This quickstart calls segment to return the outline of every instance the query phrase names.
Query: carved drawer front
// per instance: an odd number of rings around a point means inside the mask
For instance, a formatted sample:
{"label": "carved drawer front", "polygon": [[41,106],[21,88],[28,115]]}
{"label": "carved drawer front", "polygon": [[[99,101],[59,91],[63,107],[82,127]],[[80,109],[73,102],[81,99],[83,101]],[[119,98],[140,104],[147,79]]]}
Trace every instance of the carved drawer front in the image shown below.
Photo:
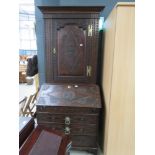
{"label": "carved drawer front", "polygon": [[81,115],[77,114],[79,115],[75,114],[76,115],[66,114],[67,115],[63,114],[59,114],[43,113],[37,113],[37,120],[40,122],[56,122],[63,123],[67,125],[74,124],[74,123],[79,124],[97,124],[98,120],[98,115]]}
{"label": "carved drawer front", "polygon": [[[72,140],[72,146],[75,147],[97,147],[97,138],[95,134],[97,133],[95,131],[94,136],[92,133],[92,135],[90,134],[86,135],[82,134],[84,135],[80,135],[76,134],[78,133],[78,128],[70,128],[70,130],[69,131],[65,131],[65,129],[64,125],[59,124],[45,123],[39,123],[40,126],[44,126],[50,128],[54,129],[52,130],[57,130],[65,133],[66,134],[70,135]],[[73,130],[73,134],[72,132]]]}
{"label": "carved drawer front", "polygon": [[75,147],[81,147],[79,146],[86,147],[96,147],[97,143],[97,140],[95,136],[71,136],[72,140],[72,146]]}
{"label": "carved drawer front", "polygon": [[46,112],[53,113],[58,114],[56,113],[61,114],[59,113],[63,114],[61,113],[77,114],[75,113],[80,114],[98,114],[100,110],[101,109],[93,108],[81,108],[75,107],[77,108],[73,107],[60,107],[44,106],[37,106],[37,112]]}
{"label": "carved drawer front", "polygon": [[53,129],[54,130],[55,130],[59,131],[64,132],[64,128],[65,128],[63,124],[49,123],[42,123],[38,122],[38,125],[41,126]]}
{"label": "carved drawer front", "polygon": [[76,125],[78,124],[74,125],[71,125],[71,135],[92,135],[96,136],[97,130],[97,126],[95,125],[87,125],[83,126],[80,124]]}
{"label": "carved drawer front", "polygon": [[96,125],[89,125],[83,126],[75,124],[69,126],[63,125],[65,124],[51,123],[47,123],[39,122],[37,123],[41,126],[44,126],[50,128],[52,128],[54,130],[58,130],[65,133],[65,134],[72,135],[89,135],[94,136],[92,135],[96,136],[97,130],[97,129]]}

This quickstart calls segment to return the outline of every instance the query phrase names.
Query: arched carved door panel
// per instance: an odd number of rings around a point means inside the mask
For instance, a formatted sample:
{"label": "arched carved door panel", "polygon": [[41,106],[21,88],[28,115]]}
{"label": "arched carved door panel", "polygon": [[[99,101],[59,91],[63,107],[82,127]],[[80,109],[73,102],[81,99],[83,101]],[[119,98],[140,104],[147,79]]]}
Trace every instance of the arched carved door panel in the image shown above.
{"label": "arched carved door panel", "polygon": [[74,25],[66,25],[66,26],[57,31],[57,66],[58,64],[57,68],[58,76],[83,76],[85,73],[85,64],[86,64],[85,60],[86,50],[85,46],[86,42],[85,30],[79,28],[78,26]]}
{"label": "arched carved door panel", "polygon": [[87,75],[86,67],[89,62],[88,63],[89,54],[87,46],[89,38],[87,36],[87,31],[86,22],[82,22],[82,20],[78,23],[73,21],[76,19],[59,20],[61,19],[54,19],[52,22],[53,31],[51,32],[52,38],[54,38],[52,41],[52,48],[55,50],[52,57],[53,69],[53,78],[55,82],[83,82],[89,81]]}

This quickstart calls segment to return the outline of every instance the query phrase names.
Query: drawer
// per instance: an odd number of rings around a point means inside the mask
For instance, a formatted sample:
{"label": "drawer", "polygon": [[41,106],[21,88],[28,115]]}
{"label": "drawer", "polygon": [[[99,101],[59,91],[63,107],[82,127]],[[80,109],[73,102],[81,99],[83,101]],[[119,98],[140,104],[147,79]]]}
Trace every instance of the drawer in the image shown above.
{"label": "drawer", "polygon": [[75,136],[71,136],[72,144],[73,147],[91,147],[94,148],[92,147],[97,147],[97,140],[96,136],[83,136],[77,135],[79,136],[73,135]]}
{"label": "drawer", "polygon": [[97,126],[95,125],[86,125],[82,126],[78,124],[79,125],[75,124],[77,125],[72,125],[70,126],[71,134],[72,135],[92,135],[96,136],[97,134]]}
{"label": "drawer", "polygon": [[37,105],[37,111],[40,112],[44,112],[55,113],[59,113],[57,114],[61,113],[65,113],[76,114],[74,113],[81,114],[97,114],[101,111],[100,110],[99,108],[89,108],[81,107],[83,108],[78,107],[74,108],[76,107],[58,107],[54,106],[56,107],[52,106],[41,106]]}
{"label": "drawer", "polygon": [[51,129],[59,131],[64,132],[64,127],[66,127],[62,124],[54,123],[48,123],[40,122],[42,123],[38,122],[38,125],[44,127],[51,128]]}
{"label": "drawer", "polygon": [[95,125],[87,125],[83,126],[75,124],[74,124],[67,126],[63,124],[53,123],[42,123],[38,122],[38,125],[45,127],[52,128],[53,130],[57,130],[65,133],[71,135],[91,135],[96,136],[97,134],[97,126]]}
{"label": "drawer", "polygon": [[68,125],[73,124],[98,124],[98,115],[81,115],[77,114],[79,115],[73,114],[75,115],[71,114],[58,114],[44,113],[40,113],[42,112],[38,113],[37,111],[37,121],[40,122],[54,122],[52,123],[56,122],[57,124],[57,122]]}

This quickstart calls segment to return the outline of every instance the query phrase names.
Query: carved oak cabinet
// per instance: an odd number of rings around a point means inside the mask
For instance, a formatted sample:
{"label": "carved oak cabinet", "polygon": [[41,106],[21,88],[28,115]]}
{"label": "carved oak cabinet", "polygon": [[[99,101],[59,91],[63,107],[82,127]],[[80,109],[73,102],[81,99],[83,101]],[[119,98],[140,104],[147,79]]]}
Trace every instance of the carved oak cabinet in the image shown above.
{"label": "carved oak cabinet", "polygon": [[74,82],[87,83],[96,83],[97,73],[98,46],[99,13],[104,8],[101,6],[99,7],[39,7],[43,14],[44,21],[45,35],[45,58],[46,66],[45,64],[46,76],[46,83],[57,82],[69,82],[76,83]]}
{"label": "carved oak cabinet", "polygon": [[85,150],[96,153],[97,154],[98,127],[99,115],[101,107],[101,104],[99,88],[96,84],[97,80],[97,65],[98,53],[99,17],[100,11],[105,7],[46,7],[39,7],[39,8],[43,14],[44,21],[45,43],[45,57],[46,83],[50,83],[42,85],[37,98],[37,119],[38,125],[49,127],[63,132],[71,136],[72,144],[72,148],[76,149]]}
{"label": "carved oak cabinet", "polygon": [[37,98],[37,119],[38,125],[51,128],[55,130],[61,131],[70,136],[72,141],[72,148],[77,149],[84,150],[92,152],[97,153],[98,129],[98,123],[101,106],[100,94],[98,85],[92,84],[85,84],[73,85],[61,84],[57,85],[51,84],[44,84],[41,88],[39,94]]}

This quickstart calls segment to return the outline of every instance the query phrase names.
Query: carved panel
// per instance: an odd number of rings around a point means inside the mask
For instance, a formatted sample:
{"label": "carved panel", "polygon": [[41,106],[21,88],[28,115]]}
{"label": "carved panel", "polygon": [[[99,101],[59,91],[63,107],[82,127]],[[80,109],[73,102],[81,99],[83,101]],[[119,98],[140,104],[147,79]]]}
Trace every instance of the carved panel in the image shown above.
{"label": "carved panel", "polygon": [[85,68],[85,52],[86,54],[85,47],[85,31],[81,29],[78,26],[74,25],[67,25],[64,27],[57,31],[57,41],[58,47],[57,45],[58,57],[58,75],[63,76],[81,76],[84,74]]}

